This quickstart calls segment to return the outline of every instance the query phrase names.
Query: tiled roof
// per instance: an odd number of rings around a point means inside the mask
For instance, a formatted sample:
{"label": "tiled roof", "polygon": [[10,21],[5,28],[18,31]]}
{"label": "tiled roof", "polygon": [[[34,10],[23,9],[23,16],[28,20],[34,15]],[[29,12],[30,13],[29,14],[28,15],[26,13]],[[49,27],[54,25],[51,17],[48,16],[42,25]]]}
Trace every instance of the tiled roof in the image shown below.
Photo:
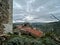
{"label": "tiled roof", "polygon": [[36,29],[34,29],[30,27],[26,27],[18,26],[19,27],[17,28],[21,30],[22,28],[24,32],[25,31],[31,33],[33,36],[37,37],[41,37],[43,34],[43,32]]}

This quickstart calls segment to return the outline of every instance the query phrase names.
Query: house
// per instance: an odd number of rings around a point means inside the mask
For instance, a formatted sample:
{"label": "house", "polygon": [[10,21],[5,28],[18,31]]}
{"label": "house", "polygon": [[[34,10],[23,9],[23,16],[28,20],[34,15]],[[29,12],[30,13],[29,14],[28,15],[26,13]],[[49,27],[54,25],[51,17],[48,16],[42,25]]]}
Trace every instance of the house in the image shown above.
{"label": "house", "polygon": [[31,25],[30,25],[27,23],[19,26],[17,26],[17,27],[20,33],[21,31],[21,34],[26,34],[36,37],[42,37],[43,36],[43,32],[42,31],[35,28],[32,28]]}

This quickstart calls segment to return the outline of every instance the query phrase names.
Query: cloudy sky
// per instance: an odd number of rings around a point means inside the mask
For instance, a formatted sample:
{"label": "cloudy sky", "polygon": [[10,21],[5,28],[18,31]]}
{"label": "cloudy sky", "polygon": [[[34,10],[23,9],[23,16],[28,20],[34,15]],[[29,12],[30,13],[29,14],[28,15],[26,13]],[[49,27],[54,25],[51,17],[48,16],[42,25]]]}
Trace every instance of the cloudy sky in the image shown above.
{"label": "cloudy sky", "polygon": [[53,22],[58,20],[54,18],[51,14],[55,15],[59,20],[60,18],[60,0],[13,0],[13,21],[14,23],[21,22],[27,22],[25,21],[30,22]]}

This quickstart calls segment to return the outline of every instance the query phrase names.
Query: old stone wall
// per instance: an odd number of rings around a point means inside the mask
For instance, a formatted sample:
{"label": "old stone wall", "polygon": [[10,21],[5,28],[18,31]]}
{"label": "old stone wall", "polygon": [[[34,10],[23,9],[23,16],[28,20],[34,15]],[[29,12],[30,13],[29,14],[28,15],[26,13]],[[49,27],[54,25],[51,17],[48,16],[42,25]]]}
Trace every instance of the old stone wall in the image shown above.
{"label": "old stone wall", "polygon": [[3,33],[12,32],[12,0],[0,0],[0,33],[2,34]]}

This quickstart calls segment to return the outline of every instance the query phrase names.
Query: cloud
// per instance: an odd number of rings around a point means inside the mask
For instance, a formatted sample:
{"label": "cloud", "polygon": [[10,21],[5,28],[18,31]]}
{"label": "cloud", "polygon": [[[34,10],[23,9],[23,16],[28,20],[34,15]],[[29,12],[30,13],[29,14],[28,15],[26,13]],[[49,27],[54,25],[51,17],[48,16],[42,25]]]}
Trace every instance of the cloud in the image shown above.
{"label": "cloud", "polygon": [[41,11],[41,9],[45,9],[45,7],[44,6],[40,6],[34,11],[39,12]]}
{"label": "cloud", "polygon": [[35,18],[31,16],[27,16],[22,20],[29,21],[30,21],[34,19]]}
{"label": "cloud", "polygon": [[34,0],[30,0],[26,2],[30,4],[36,1]]}
{"label": "cloud", "polygon": [[[53,19],[49,16],[52,16],[49,14],[54,14],[56,17],[60,19],[59,16],[60,18],[60,2],[59,4],[60,0],[22,0],[16,1],[18,0],[13,0],[13,20],[16,22],[21,22],[22,21],[23,23],[23,21],[36,22],[50,22],[57,21],[57,20],[53,18]],[[21,21],[19,21],[19,20],[20,20]]]}
{"label": "cloud", "polygon": [[60,13],[60,9],[58,10],[49,12],[49,14],[53,14]]}
{"label": "cloud", "polygon": [[13,9],[17,8],[22,9],[24,8],[19,4],[14,1],[13,2],[14,6],[13,4]]}
{"label": "cloud", "polygon": [[13,23],[25,22],[25,21],[20,20],[17,20],[13,21]]}

